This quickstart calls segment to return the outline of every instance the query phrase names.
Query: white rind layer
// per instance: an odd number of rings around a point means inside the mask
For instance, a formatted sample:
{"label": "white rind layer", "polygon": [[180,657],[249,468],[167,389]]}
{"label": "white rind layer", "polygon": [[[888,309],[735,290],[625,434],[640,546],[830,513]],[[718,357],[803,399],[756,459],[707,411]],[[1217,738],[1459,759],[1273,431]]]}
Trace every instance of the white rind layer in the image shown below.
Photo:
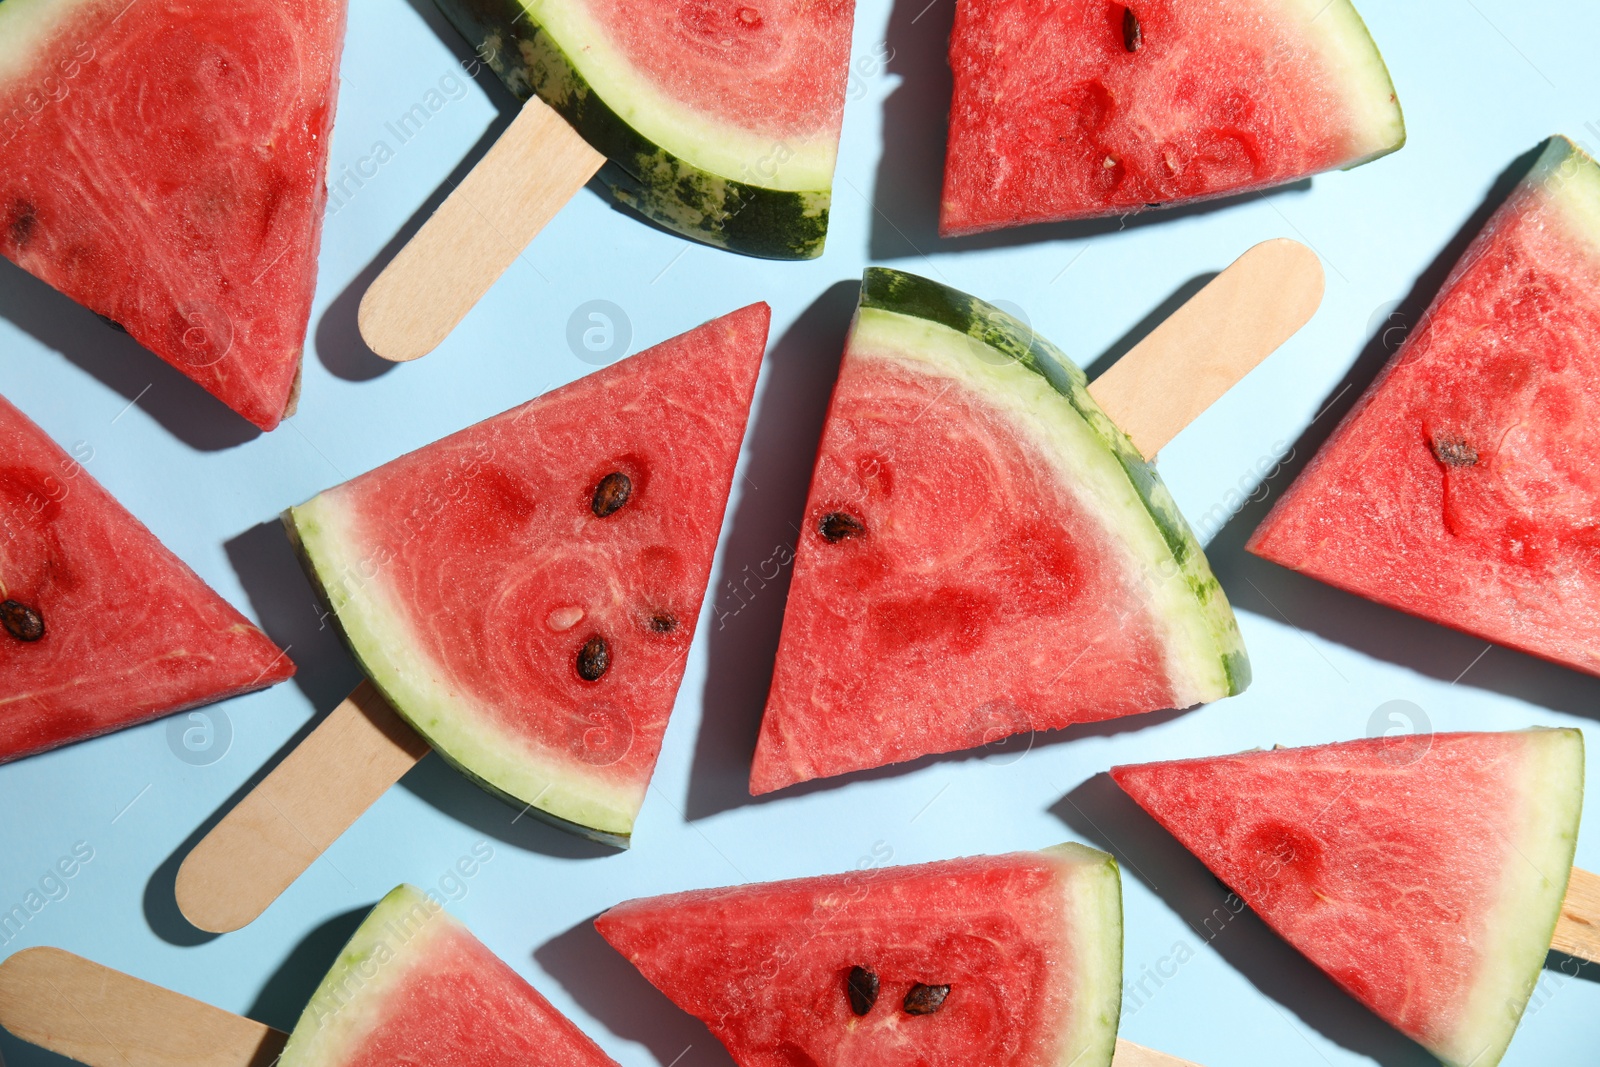
{"label": "white rind layer", "polygon": [[1083,514],[1100,520],[1106,541],[1120,553],[1119,569],[1146,598],[1146,615],[1160,632],[1167,677],[1178,709],[1221,699],[1231,694],[1224,661],[1226,651],[1157,524],[1131,484],[1120,462],[1075,407],[1042,376],[993,352],[993,360],[974,356],[981,342],[931,320],[873,308],[861,308],[849,342],[854,357],[898,361],[913,373],[946,378],[987,400],[1056,474],[1055,481],[1077,501]]}
{"label": "white rind layer", "polygon": [[386,590],[380,570],[370,577],[369,551],[350,528],[349,517],[340,505],[340,490],[333,489],[288,512],[289,523],[334,612],[345,637],[375,685],[402,716],[447,760],[494,790],[613,844],[625,845],[644,798],[645,786],[627,790],[597,776],[583,774],[569,762],[531,746],[526,738],[495,726],[492,713],[468,694],[451,685],[428,653],[428,646],[406,623],[407,614]]}
{"label": "white rind layer", "polygon": [[751,185],[784,191],[830,191],[838,151],[837,136],[833,131],[821,131],[808,139],[780,138],[718,121],[664,94],[628,60],[582,3],[571,0],[519,0],[531,19],[546,30],[571,64],[611,110],[646,139],[703,171]]}
{"label": "white rind layer", "polygon": [[1498,901],[1491,910],[1481,935],[1481,965],[1464,1006],[1457,1031],[1428,1045],[1448,1067],[1495,1067],[1504,1055],[1540,975],[1560,913],[1573,862],[1583,797],[1584,753],[1582,732],[1574,729],[1534,729],[1525,732],[1520,765],[1507,776],[1518,784],[1517,810],[1511,813],[1511,831],[1506,840],[1489,843],[1503,848],[1505,868]]}
{"label": "white rind layer", "polygon": [[1600,165],[1564,136],[1555,136],[1550,142],[1524,181],[1524,186],[1537,187],[1545,201],[1562,217],[1565,231],[1588,246],[1596,258],[1600,258]]}
{"label": "white rind layer", "polygon": [[1062,1027],[1063,1040],[1056,1057],[1057,1067],[1111,1067],[1115,1050],[1121,1003],[1123,936],[1120,873],[1115,860],[1109,854],[1077,843],[1068,843],[1042,850],[1042,854],[1060,866],[1068,925],[1066,946],[1073,952],[1072,971],[1074,978],[1071,1014]]}
{"label": "white rind layer", "polygon": [[1319,54],[1328,71],[1340,81],[1337,95],[1345,105],[1355,138],[1349,148],[1355,158],[1343,166],[1348,170],[1400,149],[1406,142],[1405,124],[1390,73],[1365,23],[1350,0],[1267,0],[1267,6],[1288,22],[1285,39],[1304,41]]}
{"label": "white rind layer", "polygon": [[49,41],[58,27],[69,18],[98,4],[109,5],[110,0],[0,0],[0,86],[28,71],[36,64],[38,51]]}
{"label": "white rind layer", "polygon": [[337,1067],[352,1060],[366,1038],[383,1019],[388,992],[398,987],[409,972],[428,958],[428,948],[439,936],[465,929],[436,902],[410,885],[399,886],[384,897],[361,923],[303,1011],[278,1062],[278,1067]]}

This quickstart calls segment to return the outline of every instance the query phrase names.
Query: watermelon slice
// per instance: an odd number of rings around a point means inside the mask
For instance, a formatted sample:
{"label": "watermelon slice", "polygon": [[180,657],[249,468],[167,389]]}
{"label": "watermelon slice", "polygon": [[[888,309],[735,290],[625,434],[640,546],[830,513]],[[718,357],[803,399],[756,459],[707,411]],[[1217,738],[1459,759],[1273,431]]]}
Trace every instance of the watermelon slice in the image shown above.
{"label": "watermelon slice", "polygon": [[0,397],[0,680],[0,761],[17,758],[282,681],[294,674],[293,663],[262,633],[219,596],[120,505],[79,464],[6,400]]}
{"label": "watermelon slice", "polygon": [[138,0],[5,0],[0,5],[0,253],[116,325],[262,429],[275,428],[292,402],[310,313],[325,196],[324,183],[345,20],[346,0]]}
{"label": "watermelon slice", "polygon": [[1068,0],[1042,5],[1024,0],[959,0],[949,49],[954,85],[940,226],[942,235],[960,235],[1043,221],[1127,214],[1153,207],[1262,189],[1335,168],[1351,168],[1401,148],[1405,139],[1404,123],[1386,65],[1350,0]]}
{"label": "watermelon slice", "polygon": [[1367,598],[1591,673],[1600,674],[1600,468],[1592,459],[1600,448],[1600,168],[1565,139],[1557,137],[1466,253],[1417,329],[1254,534],[1247,547],[1255,554]]}
{"label": "watermelon slice", "polygon": [[1583,791],[1583,741],[1579,730],[1539,730],[1505,733],[1457,733],[1390,738],[1113,768],[1115,781],[1260,914],[1267,923],[1361,1002],[1452,1067],[1495,1067],[1507,1047],[1545,961],[1572,865]]}
{"label": "watermelon slice", "polygon": [[1158,476],[1088,395],[1083,373],[1056,348],[992,305],[910,274],[870,268],[822,437],[750,786],[757,795],[805,780],[991,743],[1010,734],[1212,701],[1244,690],[1250,671],[1234,616],[1200,548]]}
{"label": "watermelon slice", "polygon": [[442,755],[494,793],[593,839],[625,846],[651,776],[701,607],[771,319],[767,305],[756,303],[387,464],[289,511],[287,523],[355,655],[390,702]]}
{"label": "watermelon slice", "polygon": [[411,1063],[431,1067],[472,1067],[483,1064],[538,1064],[542,1067],[616,1067],[615,1062],[523,979],[481,943],[434,898],[404,884],[382,899],[362,923],[304,1010],[278,1062],[283,1067],[389,1067]]}
{"label": "watermelon slice", "polygon": [[440,8],[520,100],[537,94],[612,162],[599,175],[618,200],[671,230],[698,241],[750,255],[782,259],[812,259],[823,251],[848,76],[854,0],[704,0],[669,4],[646,0],[436,0]]}
{"label": "watermelon slice", "polygon": [[1120,878],[1111,856],[1078,844],[1066,844],[1042,851],[947,861],[758,885],[697,891],[623,903],[595,920],[600,933],[674,1002],[706,1023],[742,1067],[1063,1067],[1106,1067],[1111,1064],[1120,1010],[1122,938]]}

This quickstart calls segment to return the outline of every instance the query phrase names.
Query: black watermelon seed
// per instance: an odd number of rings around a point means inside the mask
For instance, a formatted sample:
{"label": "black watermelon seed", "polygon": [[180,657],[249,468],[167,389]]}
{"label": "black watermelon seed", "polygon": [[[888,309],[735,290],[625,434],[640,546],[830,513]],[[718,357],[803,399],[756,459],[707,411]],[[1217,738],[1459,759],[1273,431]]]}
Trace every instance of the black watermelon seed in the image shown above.
{"label": "black watermelon seed", "polygon": [[97,317],[107,326],[118,332],[127,333],[127,328],[117,321],[107,316],[97,314]]}
{"label": "black watermelon seed", "polygon": [[823,516],[819,524],[819,532],[830,543],[838,543],[844,540],[860,536],[867,531],[860,519],[843,512],[832,512]]}
{"label": "black watermelon seed", "polygon": [[877,974],[860,966],[854,966],[846,978],[846,987],[852,1011],[857,1016],[865,1016],[874,1006],[879,990],[879,980]]}
{"label": "black watermelon seed", "polygon": [[576,668],[580,677],[589,682],[598,681],[608,671],[610,664],[610,655],[608,643],[600,635],[593,635],[586,641],[577,654]]}
{"label": "black watermelon seed", "polygon": [[9,234],[12,240],[19,249],[26,247],[34,232],[37,222],[37,218],[33,205],[19,200],[16,205],[14,218],[9,228]]}
{"label": "black watermelon seed", "polygon": [[658,611],[650,617],[649,624],[652,631],[662,634],[670,633],[677,628],[677,620],[670,612]]}
{"label": "black watermelon seed", "polygon": [[904,999],[903,1006],[905,1012],[912,1015],[931,1015],[940,1010],[951,989],[950,985],[930,985],[919,983],[912,987]]}
{"label": "black watermelon seed", "polygon": [[44,636],[45,626],[41,615],[34,609],[9,598],[0,604],[0,619],[5,629],[12,637],[25,642],[36,642]]}
{"label": "black watermelon seed", "polygon": [[1447,437],[1436,437],[1432,444],[1432,449],[1437,459],[1447,466],[1456,468],[1474,466],[1478,461],[1479,455],[1475,447],[1458,435]]}
{"label": "black watermelon seed", "polygon": [[1127,52],[1132,53],[1138,51],[1142,44],[1142,30],[1138,19],[1132,8],[1124,8],[1123,25],[1123,43]]}
{"label": "black watermelon seed", "polygon": [[631,497],[632,487],[631,479],[623,472],[612,472],[601,479],[594,492],[591,505],[595,517],[605,518],[621,509]]}

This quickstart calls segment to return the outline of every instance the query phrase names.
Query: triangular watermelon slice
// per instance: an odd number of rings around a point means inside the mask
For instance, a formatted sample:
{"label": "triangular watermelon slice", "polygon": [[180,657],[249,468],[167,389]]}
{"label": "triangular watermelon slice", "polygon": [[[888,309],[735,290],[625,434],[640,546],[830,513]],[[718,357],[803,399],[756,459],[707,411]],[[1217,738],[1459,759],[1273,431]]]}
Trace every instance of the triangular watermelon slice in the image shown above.
{"label": "triangular watermelon slice", "polygon": [[1112,778],[1282,935],[1358,1000],[1452,1067],[1495,1067],[1513,1034],[1546,958],[1570,873],[1582,804],[1583,744],[1581,731],[1566,729],[1409,736],[1113,768]]}
{"label": "triangular watermelon slice", "polygon": [[1109,215],[1268,188],[1331,169],[1353,167],[1399,149],[1405,141],[1404,123],[1386,65],[1350,0],[1070,0],[1037,6],[1006,0],[959,0],[949,47],[954,80],[940,230],[949,236],[1038,222]]}
{"label": "triangular watermelon slice", "polygon": [[151,0],[5,0],[0,5],[0,253],[122,329],[262,429],[275,428],[291,403],[309,319],[326,191],[324,185],[346,15],[346,0],[214,0],[204,3]]}
{"label": "triangular watermelon slice", "polygon": [[17,758],[282,681],[294,674],[293,663],[262,633],[220,597],[93,479],[89,472],[4,398],[0,398],[0,689],[0,761]]}
{"label": "triangular watermelon slice", "polygon": [[1361,596],[1588,672],[1600,674],[1600,434],[1600,166],[1559,136],[1468,249],[1419,326],[1254,534],[1247,546],[1253,553]]}
{"label": "triangular watermelon slice", "polygon": [[404,884],[383,897],[361,924],[307,1005],[279,1059],[280,1067],[476,1067],[484,1064],[553,1067],[617,1067],[598,1046],[442,907],[440,900]]}
{"label": "triangular watermelon slice", "polygon": [[1089,396],[1082,372],[1053,345],[990,304],[913,275],[873,267],[868,271],[820,446],[750,786],[757,795],[805,780],[992,743],[1008,735],[1211,701],[1243,691],[1250,677],[1234,615],[1202,552],[1158,475]]}
{"label": "triangular watermelon slice", "polygon": [[676,3],[647,0],[436,0],[440,8],[515,95],[524,100],[537,95],[610,161],[598,174],[618,201],[685,237],[737,252],[784,260],[820,256],[825,241],[850,63],[854,0],[776,0]]}
{"label": "triangular watermelon slice", "polygon": [[601,934],[680,1007],[703,1020],[741,1067],[979,1067],[1107,1067],[1112,1061],[1120,1010],[1122,951],[1120,879],[1115,861],[1105,853],[1073,843],[1043,850],[677,894],[622,903],[595,920]]}
{"label": "triangular watermelon slice", "polygon": [[703,600],[768,332],[770,308],[755,303],[380,467],[291,510],[286,519],[354,654],[389,701],[442,755],[491,791],[597,840],[625,846],[654,768]]}

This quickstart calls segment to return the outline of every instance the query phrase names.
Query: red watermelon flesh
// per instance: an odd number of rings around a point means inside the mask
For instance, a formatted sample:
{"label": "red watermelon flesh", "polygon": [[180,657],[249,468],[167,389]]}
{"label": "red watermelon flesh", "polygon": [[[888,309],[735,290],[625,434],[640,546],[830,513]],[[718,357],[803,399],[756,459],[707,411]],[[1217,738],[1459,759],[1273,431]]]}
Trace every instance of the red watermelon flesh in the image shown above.
{"label": "red watermelon flesh", "polygon": [[7,624],[0,632],[0,761],[17,758],[282,681],[294,674],[293,663],[263,634],[219,596],[106,492],[82,466],[14,407],[0,397],[0,612]]}
{"label": "red watermelon flesh", "polygon": [[[599,839],[625,844],[650,779],[700,611],[767,335],[770,311],[756,303],[378,468],[291,510],[289,521],[353,651],[390,702],[436,749],[488,788]],[[632,487],[625,503],[601,517],[600,491],[620,476]]]}
{"label": "red watermelon flesh", "polygon": [[616,1067],[615,1063],[549,1002],[443,909],[438,901],[409,886],[400,886],[380,901],[351,939],[305,1009],[279,1061],[282,1067],[485,1067],[490,1065],[537,1064],[541,1067]]}
{"label": "red watermelon flesh", "polygon": [[1493,1067],[1505,1050],[1546,958],[1571,868],[1583,796],[1583,734],[1571,729],[1409,736],[1113,768],[1112,778],[1277,931],[1362,1003],[1454,1067]]}
{"label": "red watermelon flesh", "polygon": [[1385,64],[1349,0],[1093,0],[959,0],[949,51],[954,83],[940,229],[949,236],[1036,222],[1129,213],[1151,207],[1250,191],[1290,182],[1329,169],[1354,166],[1397,149],[1404,143],[1404,125]]}
{"label": "red watermelon flesh", "polygon": [[1559,137],[1471,246],[1416,330],[1251,538],[1248,548],[1256,554],[1372,600],[1593,673],[1600,673],[1600,464],[1600,231],[1600,167]]}
{"label": "red watermelon flesh", "polygon": [[[1104,1067],[1111,1062],[1120,1004],[1121,960],[1120,882],[1112,857],[1080,845],[1064,845],[1054,849],[671,895],[622,903],[595,920],[601,934],[680,1007],[702,1019],[742,1067]],[[904,1006],[917,985],[949,988],[934,1012],[914,1015]],[[848,983],[857,967],[871,975],[856,977],[857,989],[876,988],[869,1008],[853,1001]]]}
{"label": "red watermelon flesh", "polygon": [[[796,553],[795,570],[750,782],[755,795],[813,779],[996,742],[1010,735],[1215,700],[1242,689],[1247,668],[1231,610],[1164,487],[1089,398],[1078,369],[990,305],[916,277],[876,267],[869,271],[824,430]],[[1130,483],[1147,477],[1148,498]]]}
{"label": "red watermelon flesh", "polygon": [[106,317],[256,425],[271,430],[286,413],[298,376],[313,294],[346,4],[339,0],[6,0],[0,8],[0,253],[98,314]]}
{"label": "red watermelon flesh", "polygon": [[670,100],[717,123],[773,138],[836,143],[843,118],[842,82],[849,59],[854,0],[703,0],[668,6],[656,0],[578,0],[590,18],[610,36],[610,42],[639,73]]}

